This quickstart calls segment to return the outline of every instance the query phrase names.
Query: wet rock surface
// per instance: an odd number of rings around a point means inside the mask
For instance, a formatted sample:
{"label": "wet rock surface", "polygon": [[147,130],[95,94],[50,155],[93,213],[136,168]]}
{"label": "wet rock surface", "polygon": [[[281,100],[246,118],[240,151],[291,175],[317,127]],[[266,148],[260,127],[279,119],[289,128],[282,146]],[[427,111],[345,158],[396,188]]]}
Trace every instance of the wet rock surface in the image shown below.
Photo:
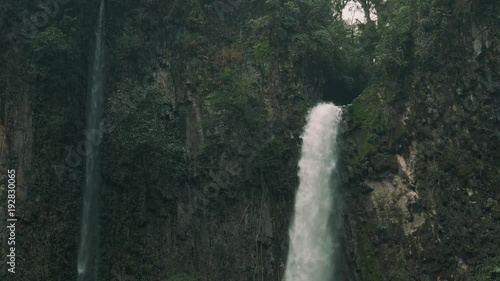
{"label": "wet rock surface", "polygon": [[[349,116],[345,119],[345,134],[346,148],[344,157],[346,181],[345,193],[348,207],[346,236],[356,247],[357,259],[348,254],[349,263],[356,272],[350,280],[497,280],[500,263],[500,224],[498,207],[500,182],[500,154],[499,123],[500,102],[499,41],[490,36],[499,31],[483,24],[473,24],[466,34],[457,35],[457,39],[463,38],[465,43],[457,44],[455,49],[464,56],[452,65],[436,71],[428,71],[418,65],[411,73],[406,81],[411,81],[412,88],[405,93],[397,92],[405,97],[397,103],[387,103],[378,110],[390,115],[389,119],[402,121],[398,123],[385,122],[385,127],[383,131],[368,130],[357,122],[355,112],[362,105],[354,103],[346,109]],[[363,142],[359,138],[372,133],[369,151],[361,162],[358,158]],[[389,86],[379,92],[388,97],[394,89]],[[399,134],[388,135],[397,130],[402,130]]]}

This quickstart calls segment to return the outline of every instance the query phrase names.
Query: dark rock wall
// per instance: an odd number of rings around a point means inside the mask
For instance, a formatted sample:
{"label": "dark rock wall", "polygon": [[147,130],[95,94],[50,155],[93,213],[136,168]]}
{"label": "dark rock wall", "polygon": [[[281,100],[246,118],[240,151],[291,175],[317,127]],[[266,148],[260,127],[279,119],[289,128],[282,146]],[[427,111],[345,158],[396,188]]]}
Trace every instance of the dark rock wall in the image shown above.
{"label": "dark rock wall", "polygon": [[[339,48],[321,47],[330,40],[349,50],[340,35],[322,42],[325,9],[308,10],[308,6],[277,6],[278,1],[229,1],[223,7],[209,1],[119,1],[107,2],[106,43],[107,48],[106,105],[102,136],[96,135],[103,156],[101,271],[103,280],[281,280],[285,269],[289,221],[293,206],[301,132],[308,109],[321,98],[337,100],[331,88],[356,89],[367,82],[358,83],[341,70],[351,63]],[[463,14],[463,5],[472,1],[434,1],[452,11],[445,17],[420,16],[412,33],[411,58],[406,68],[396,68],[397,77],[381,77],[348,107],[344,116],[344,190],[345,195],[343,265],[349,280],[496,280],[499,263],[499,118],[498,22],[491,15]],[[49,21],[26,31],[26,17],[41,10],[27,1],[0,4],[4,15],[0,27],[23,36],[22,42],[15,44],[4,36],[0,42],[2,53],[0,68],[1,131],[6,137],[0,157],[1,168],[15,168],[18,173],[18,263],[19,273],[5,280],[75,280],[84,168],[80,150],[84,135],[88,64],[92,49],[98,1],[60,1],[59,11],[45,10]]]}
{"label": "dark rock wall", "polygon": [[[431,46],[417,29],[414,34],[414,67],[400,80],[390,79],[368,89],[349,106],[345,126],[346,196],[347,203],[346,228],[351,244],[356,245],[357,255],[348,257],[353,270],[352,280],[498,280],[500,223],[499,187],[500,147],[500,87],[498,25],[477,17],[468,18],[450,14],[445,30],[448,35],[437,40]],[[423,60],[431,54],[423,55],[424,47],[426,52],[432,53],[433,61]]]}
{"label": "dark rock wall", "polygon": [[[319,85],[307,82],[307,77],[300,75],[289,56],[277,47],[276,30],[280,23],[272,21],[272,7],[262,1],[255,3],[234,2],[221,8],[201,1],[109,1],[106,6],[106,59],[105,114],[102,132],[85,132],[85,104],[87,93],[88,60],[91,56],[98,2],[70,1],[49,15],[50,21],[36,28],[33,38],[14,46],[8,39],[2,41],[1,98],[6,117],[1,125],[5,128],[7,143],[3,145],[2,164],[18,171],[18,242],[18,275],[7,275],[8,280],[75,280],[84,175],[83,141],[91,139],[101,145],[103,162],[101,237],[101,275],[104,280],[281,280],[286,262],[288,227],[297,180],[296,171],[300,141],[298,136],[305,121],[306,110],[320,97]],[[8,16],[2,23],[25,38],[22,28],[39,9],[21,0],[15,4],[1,4]],[[16,13],[24,10],[28,18],[18,20]]]}

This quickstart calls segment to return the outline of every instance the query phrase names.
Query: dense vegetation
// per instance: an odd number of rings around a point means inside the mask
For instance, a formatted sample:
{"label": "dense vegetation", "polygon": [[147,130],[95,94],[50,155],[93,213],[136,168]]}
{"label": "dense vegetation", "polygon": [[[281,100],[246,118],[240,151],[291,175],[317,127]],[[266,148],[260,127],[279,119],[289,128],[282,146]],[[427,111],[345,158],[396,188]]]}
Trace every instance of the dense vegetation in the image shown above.
{"label": "dense vegetation", "polygon": [[[348,1],[306,0],[228,1],[193,0],[149,1],[117,0],[106,2],[106,103],[104,123],[110,125],[103,138],[103,158],[102,273],[105,281],[131,275],[136,280],[280,280],[287,247],[287,230],[296,182],[296,167],[301,130],[308,107],[321,100],[349,103],[347,150],[354,175],[360,176],[378,168],[371,165],[382,151],[387,153],[399,146],[409,147],[414,136],[431,136],[430,125],[415,124],[432,103],[438,111],[451,106],[450,93],[435,91],[435,101],[420,104],[425,88],[443,84],[470,90],[478,83],[497,94],[498,61],[498,40],[500,4],[485,0],[417,0],[359,0],[367,20],[350,26],[340,16]],[[1,156],[9,166],[21,171],[19,205],[21,219],[19,266],[22,270],[14,280],[74,280],[84,169],[76,146],[84,138],[88,69],[99,1],[0,1],[0,73],[1,125],[10,137],[2,147],[9,151]],[[461,166],[456,168],[463,182],[470,175],[475,186],[488,186],[488,193],[498,181],[497,152],[488,157],[484,144],[495,140],[439,131],[443,135],[467,139],[473,151],[461,154],[460,144],[444,145],[441,153],[448,163],[472,160],[480,167],[473,171]],[[377,251],[378,243],[371,238],[382,234],[388,226],[369,223],[358,228],[361,265],[365,280],[381,280],[388,271]],[[498,255],[468,251],[470,271],[477,280],[489,280],[491,272],[498,269]],[[408,264],[393,280],[435,280],[441,273],[423,264],[414,272]],[[464,124],[489,132],[495,110],[489,108],[481,113],[472,113]],[[463,79],[462,69],[470,56],[478,60],[479,77],[487,82]],[[473,28],[489,31],[478,51],[467,43],[483,35],[470,35]],[[440,174],[441,170],[428,166],[429,181],[438,186],[439,178],[454,178],[451,174]],[[408,104],[418,104],[409,116],[408,126],[400,122]],[[497,238],[492,231],[486,235],[484,247]],[[470,81],[471,87],[464,86],[460,79]]]}

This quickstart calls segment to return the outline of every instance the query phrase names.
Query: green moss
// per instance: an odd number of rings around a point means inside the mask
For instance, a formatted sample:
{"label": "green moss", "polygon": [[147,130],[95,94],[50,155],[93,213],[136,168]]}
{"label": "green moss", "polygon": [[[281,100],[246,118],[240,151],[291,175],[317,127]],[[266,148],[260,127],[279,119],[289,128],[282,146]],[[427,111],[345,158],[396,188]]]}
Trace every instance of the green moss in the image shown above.
{"label": "green moss", "polygon": [[500,276],[500,256],[498,257],[492,258],[487,260],[482,264],[476,267],[474,271],[474,278],[472,279],[479,281],[488,281],[497,280]]}
{"label": "green moss", "polygon": [[352,162],[356,167],[361,167],[365,161],[366,157],[373,149],[371,142],[373,142],[374,136],[373,134],[368,134],[367,132],[361,131],[357,131],[354,135],[354,139],[352,139],[350,143],[355,149],[357,153],[354,156],[354,158]]}
{"label": "green moss", "polygon": [[250,53],[252,57],[255,61],[269,61],[272,57],[272,50],[270,45],[269,42],[262,40],[258,40],[252,47],[250,51]]}
{"label": "green moss", "polygon": [[372,86],[368,88],[358,97],[352,102],[352,111],[355,125],[360,127],[363,130],[370,131],[374,133],[379,133],[385,130],[387,123],[387,117],[384,111],[386,104],[384,97],[386,96],[385,89],[379,86]]}
{"label": "green moss", "polygon": [[381,281],[383,280],[381,271],[377,256],[378,256],[378,251],[371,238],[376,236],[377,226],[361,219],[361,220],[356,223],[357,242],[359,246],[360,254],[365,280]]}
{"label": "green moss", "polygon": [[353,138],[348,141],[354,148],[356,152],[352,163],[358,167],[362,166],[366,158],[373,150],[375,145],[378,141],[380,135],[387,130],[389,116],[386,103],[394,98],[381,86],[371,86],[365,90],[362,94],[353,101],[351,110],[352,112],[354,134]]}

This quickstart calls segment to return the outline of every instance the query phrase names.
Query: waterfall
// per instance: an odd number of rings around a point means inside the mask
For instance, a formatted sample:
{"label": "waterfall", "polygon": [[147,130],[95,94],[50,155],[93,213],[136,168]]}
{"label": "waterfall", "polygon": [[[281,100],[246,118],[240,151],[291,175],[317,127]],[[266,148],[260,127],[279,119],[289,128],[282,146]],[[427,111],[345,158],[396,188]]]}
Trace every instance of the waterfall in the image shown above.
{"label": "waterfall", "polygon": [[341,118],[341,108],[332,104],[322,103],[312,109],[309,113],[306,126],[302,136],[303,141],[301,158],[299,164],[299,186],[296,197],[293,221],[289,229],[290,243],[285,276],[286,281],[334,281],[338,275],[335,265],[336,248],[338,236],[333,217],[336,206],[336,179],[335,175],[338,155],[338,128]]}
{"label": "waterfall", "polygon": [[[77,264],[78,268],[78,281],[98,281],[99,243],[99,206],[100,182],[99,147],[98,143],[91,147],[93,151],[87,153],[86,162],[85,188],[84,192],[82,221],[79,252]],[[89,86],[89,97],[87,107],[87,132],[97,132],[102,116],[102,110],[104,74],[104,46],[103,42],[104,22],[104,0],[101,0],[99,11],[92,68],[90,70],[91,83]]]}

